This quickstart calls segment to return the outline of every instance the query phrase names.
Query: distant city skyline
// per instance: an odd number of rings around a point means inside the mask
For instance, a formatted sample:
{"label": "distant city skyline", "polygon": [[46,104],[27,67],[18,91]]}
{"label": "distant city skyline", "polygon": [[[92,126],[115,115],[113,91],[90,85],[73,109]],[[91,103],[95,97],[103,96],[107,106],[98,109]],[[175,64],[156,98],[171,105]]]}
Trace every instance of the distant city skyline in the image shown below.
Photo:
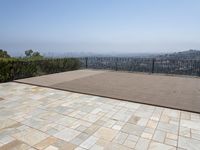
{"label": "distant city skyline", "polygon": [[52,53],[58,54],[71,53],[102,53],[163,53],[181,51],[192,49],[200,49],[200,0],[162,0],[164,1],[156,0],[151,1],[147,0],[73,0],[36,0],[32,1],[22,0],[1,0],[0,5],[0,36],[0,49],[5,49],[12,55],[22,55],[25,50],[30,49],[35,49],[45,54]]}

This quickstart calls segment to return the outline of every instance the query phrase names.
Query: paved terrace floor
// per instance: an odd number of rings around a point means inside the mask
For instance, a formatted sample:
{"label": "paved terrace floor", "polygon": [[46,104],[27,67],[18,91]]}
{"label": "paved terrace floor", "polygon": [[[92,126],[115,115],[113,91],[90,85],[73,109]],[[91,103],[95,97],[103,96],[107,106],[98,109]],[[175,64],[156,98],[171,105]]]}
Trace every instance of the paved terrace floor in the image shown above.
{"label": "paved terrace floor", "polygon": [[105,71],[79,70],[77,71],[73,71],[48,75],[37,77],[29,78],[16,81],[18,82],[27,83],[36,85],[45,86],[53,88],[76,92],[90,94],[112,98],[131,101],[140,103],[166,107],[200,113],[200,78],[185,77],[158,75],[155,74],[151,75],[139,73],[116,72],[112,71]]}
{"label": "paved terrace floor", "polygon": [[182,150],[189,149],[200,150],[200,114],[148,105],[94,96],[76,93],[29,85],[11,82],[0,84],[0,150],[73,150],[104,150],[144,150],[148,149],[153,150]]}

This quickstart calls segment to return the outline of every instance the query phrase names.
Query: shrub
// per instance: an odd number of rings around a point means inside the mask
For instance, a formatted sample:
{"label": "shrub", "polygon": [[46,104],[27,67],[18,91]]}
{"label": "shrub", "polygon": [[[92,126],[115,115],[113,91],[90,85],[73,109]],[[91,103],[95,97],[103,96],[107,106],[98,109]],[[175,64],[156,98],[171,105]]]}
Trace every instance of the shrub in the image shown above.
{"label": "shrub", "polygon": [[12,81],[12,80],[24,78],[41,75],[55,73],[73,70],[79,69],[80,63],[78,59],[72,58],[51,59],[47,59],[35,60],[8,58],[10,59],[0,59],[0,82]]}

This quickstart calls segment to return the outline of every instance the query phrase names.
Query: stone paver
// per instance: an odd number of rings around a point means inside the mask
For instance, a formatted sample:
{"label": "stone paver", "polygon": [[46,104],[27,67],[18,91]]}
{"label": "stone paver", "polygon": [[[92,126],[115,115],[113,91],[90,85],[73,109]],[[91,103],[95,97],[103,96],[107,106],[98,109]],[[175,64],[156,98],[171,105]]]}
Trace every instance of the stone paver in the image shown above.
{"label": "stone paver", "polygon": [[0,150],[9,149],[40,150],[66,150],[64,149],[73,150],[102,150],[119,149],[121,150],[148,149],[178,150],[187,149],[195,150],[200,149],[200,114],[183,111],[164,108],[117,100],[63,91],[11,82],[0,84]]}

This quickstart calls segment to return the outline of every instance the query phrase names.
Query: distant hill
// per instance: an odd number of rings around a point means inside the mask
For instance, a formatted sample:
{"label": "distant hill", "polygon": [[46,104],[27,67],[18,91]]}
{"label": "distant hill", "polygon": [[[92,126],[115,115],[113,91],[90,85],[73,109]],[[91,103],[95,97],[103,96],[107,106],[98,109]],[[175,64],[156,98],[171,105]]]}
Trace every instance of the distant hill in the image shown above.
{"label": "distant hill", "polygon": [[191,59],[200,60],[200,50],[187,50],[189,51],[177,52],[169,54],[158,55],[156,58],[165,59]]}

